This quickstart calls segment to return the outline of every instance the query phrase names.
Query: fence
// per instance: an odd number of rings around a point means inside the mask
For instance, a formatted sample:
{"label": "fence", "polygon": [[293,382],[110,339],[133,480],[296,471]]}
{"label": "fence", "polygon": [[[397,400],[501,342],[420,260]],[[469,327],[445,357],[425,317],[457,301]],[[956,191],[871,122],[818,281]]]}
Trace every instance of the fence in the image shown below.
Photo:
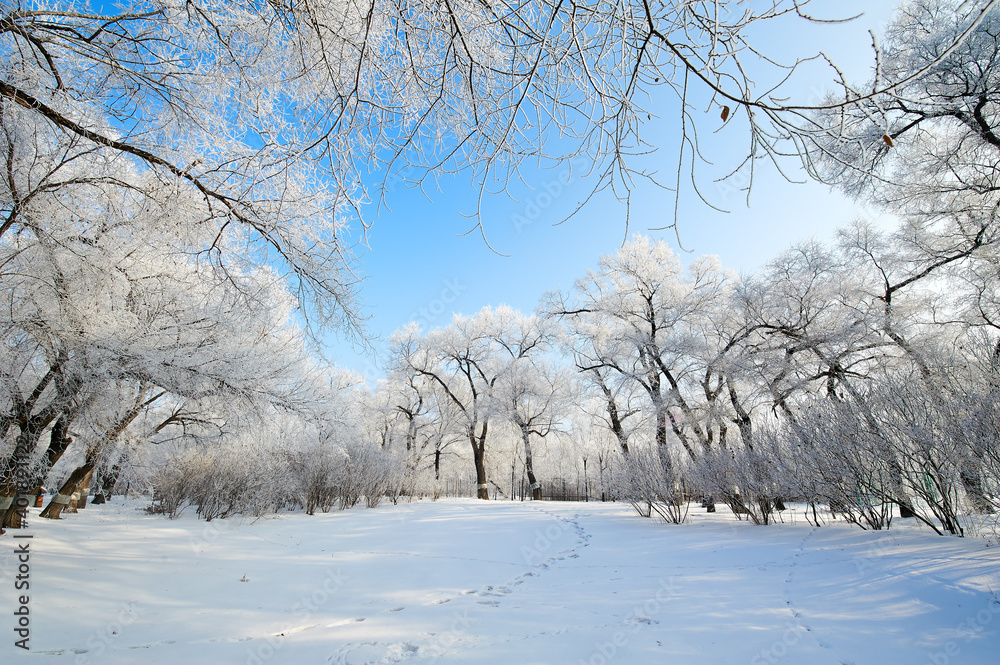
{"label": "fence", "polygon": [[[610,499],[595,482],[584,482],[562,478],[540,480],[542,501],[605,501]],[[505,486],[492,481],[489,484],[490,499],[526,501],[531,499],[531,487],[526,477],[509,479]],[[456,497],[471,498],[477,495],[477,483],[474,477],[447,477],[442,479],[440,484],[442,497]]]}

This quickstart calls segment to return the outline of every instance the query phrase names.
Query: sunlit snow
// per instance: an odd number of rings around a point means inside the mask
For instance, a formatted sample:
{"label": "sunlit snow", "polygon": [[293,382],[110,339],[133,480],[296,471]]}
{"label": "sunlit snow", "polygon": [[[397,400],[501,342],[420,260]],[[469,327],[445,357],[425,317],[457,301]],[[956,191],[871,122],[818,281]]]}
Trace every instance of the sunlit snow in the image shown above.
{"label": "sunlit snow", "polygon": [[[638,517],[627,505],[595,503],[428,501],[315,515],[285,514],[260,519],[200,521],[190,512],[173,521],[140,512],[141,502],[90,507],[62,521],[32,520],[31,652],[12,648],[10,633],[1,651],[4,663],[185,664],[245,663],[351,665],[408,662],[464,665],[691,664],[996,664],[1000,650],[1000,551],[981,540],[940,537],[897,521],[889,532],[867,532],[838,523],[815,529],[793,511],[785,511],[783,524],[755,528],[724,511],[709,516],[694,506],[691,525],[671,526]],[[3,586],[11,585],[13,556],[3,552]]]}

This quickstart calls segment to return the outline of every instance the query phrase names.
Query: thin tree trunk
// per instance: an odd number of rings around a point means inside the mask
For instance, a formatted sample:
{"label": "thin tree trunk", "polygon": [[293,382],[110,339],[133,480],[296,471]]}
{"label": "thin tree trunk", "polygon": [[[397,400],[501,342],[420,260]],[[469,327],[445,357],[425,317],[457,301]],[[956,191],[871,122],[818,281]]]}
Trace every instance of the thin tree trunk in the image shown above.
{"label": "thin tree trunk", "polygon": [[16,489],[12,490],[7,490],[12,493],[0,496],[0,507],[3,507],[3,528],[20,529],[24,527],[26,512],[27,507],[30,505],[34,497],[28,493]]}
{"label": "thin tree trunk", "polygon": [[740,399],[731,383],[727,379],[727,386],[731,402],[736,413],[736,417],[732,419],[737,425],[744,445],[752,450],[753,446],[753,437],[752,422],[750,414],[745,410]]}
{"label": "thin tree trunk", "polygon": [[484,500],[489,500],[487,473],[485,469],[485,445],[488,429],[488,422],[484,422],[482,428],[480,436],[477,438],[474,430],[470,430],[469,436],[473,451],[475,468],[477,477],[477,498]]}
{"label": "thin tree trunk", "polygon": [[521,432],[525,455],[525,468],[531,488],[531,495],[533,500],[542,500],[540,484],[538,483],[533,470],[533,464],[532,451],[530,443],[530,433],[528,429],[525,425],[519,425]]}
{"label": "thin tree trunk", "polygon": [[963,469],[960,474],[960,478],[964,489],[973,506],[974,510],[981,514],[994,514],[994,509],[985,492],[982,477],[978,470],[972,469]]}
{"label": "thin tree trunk", "polygon": [[625,433],[621,415],[619,411],[613,394],[604,381],[599,372],[598,373],[595,369],[593,373],[596,378],[596,382],[605,396],[606,406],[609,417],[611,429],[616,437],[623,455],[627,459],[629,455],[629,449],[627,437]]}

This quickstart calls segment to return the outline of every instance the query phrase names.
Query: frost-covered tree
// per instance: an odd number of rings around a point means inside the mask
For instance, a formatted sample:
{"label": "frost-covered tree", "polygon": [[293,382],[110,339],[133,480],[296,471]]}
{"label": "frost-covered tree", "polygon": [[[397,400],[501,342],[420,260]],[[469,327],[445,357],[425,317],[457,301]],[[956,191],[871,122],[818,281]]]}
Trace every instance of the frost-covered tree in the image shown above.
{"label": "frost-covered tree", "polygon": [[478,498],[488,499],[488,483],[486,463],[487,442],[491,425],[502,409],[497,395],[498,383],[513,364],[528,357],[545,343],[547,335],[532,319],[508,307],[485,308],[473,316],[456,315],[452,323],[421,336],[414,325],[397,333],[394,343],[395,362],[409,373],[426,378],[440,390],[456,426],[470,444],[476,476]]}
{"label": "frost-covered tree", "polygon": [[[525,469],[533,499],[541,499],[541,485],[535,473],[532,439],[543,440],[559,431],[563,427],[572,397],[572,380],[540,355],[548,350],[542,346],[536,346],[529,354],[514,358],[498,384],[496,394],[501,410],[518,432],[522,446]],[[526,321],[527,325],[539,325],[533,316]]]}
{"label": "frost-covered tree", "polygon": [[818,243],[802,243],[780,254],[759,273],[746,279],[740,287],[738,301],[755,329],[755,335],[747,339],[759,378],[767,387],[772,404],[787,415],[791,414],[790,399],[797,394],[820,392],[834,399],[843,393],[848,378],[864,376],[874,350],[885,343],[874,335],[869,303],[862,302],[860,285],[841,254]]}
{"label": "frost-covered tree", "polygon": [[602,257],[599,270],[579,281],[573,295],[555,294],[545,306],[549,314],[566,320],[571,334],[590,337],[577,356],[577,366],[583,373],[606,370],[640,388],[646,395],[655,432],[654,439],[660,451],[667,451],[670,431],[693,459],[701,450],[712,446],[717,437],[697,392],[704,368],[698,361],[699,349],[706,339],[699,333],[706,314],[715,301],[723,299],[732,279],[712,256],[695,260],[687,270],[665,242],[638,236],[624,245],[615,255]]}
{"label": "frost-covered tree", "polygon": [[[613,435],[622,455],[628,457],[630,441],[636,429],[642,427],[641,389],[625,376],[600,361],[608,354],[608,336],[612,331],[603,326],[599,319],[588,317],[573,317],[562,321],[558,337],[561,350],[572,359],[573,366],[579,373],[591,399],[585,400],[583,405],[587,413],[601,421]],[[546,307],[561,311],[558,306],[546,304]]]}
{"label": "frost-covered tree", "polygon": [[[804,65],[815,52],[781,64],[758,31],[764,26],[793,30],[804,24],[842,16],[809,0],[783,0],[751,6],[740,0],[657,3],[637,2],[567,4],[553,0],[534,0],[522,4],[459,2],[414,4],[392,0],[370,2],[234,2],[230,0],[159,0],[110,4],[17,2],[0,15],[0,97],[4,122],[28,129],[40,122],[113,159],[142,166],[190,193],[203,213],[205,247],[225,261],[226,253],[212,238],[237,236],[256,257],[279,258],[320,321],[356,323],[351,262],[340,231],[341,214],[379,196],[397,176],[417,182],[446,170],[469,169],[482,191],[519,179],[523,163],[588,156],[597,191],[609,187],[625,202],[639,179],[659,183],[638,158],[651,149],[647,126],[662,112],[664,98],[675,101],[680,134],[676,188],[703,155],[697,128],[707,128],[701,108],[714,108],[708,128],[727,122],[745,144],[733,167],[752,172],[759,157],[778,159],[787,152],[803,153],[816,129],[806,121],[816,108],[853,109],[897,83],[877,81],[871,91],[820,104],[798,98],[793,82],[817,74]],[[966,31],[940,35],[962,43]],[[382,185],[369,192],[371,171]]]}
{"label": "frost-covered tree", "polygon": [[[12,497],[15,487],[38,486],[50,466],[66,451],[75,419],[100,408],[104,427],[90,430],[90,440],[78,442],[90,450],[87,473],[141,412],[167,396],[193,404],[209,398],[224,398],[233,409],[269,404],[290,407],[301,382],[304,353],[300,334],[290,319],[294,302],[281,278],[269,269],[231,266],[226,276],[179,249],[174,242],[183,223],[184,209],[152,205],[145,195],[123,200],[101,187],[92,187],[85,172],[77,172],[73,186],[45,187],[53,172],[48,170],[19,213],[22,220],[45,219],[45,225],[30,223],[10,230],[0,245],[6,316],[2,320],[6,357],[3,369],[2,433],[13,442],[2,461],[3,497]],[[108,165],[80,154],[77,163],[61,158],[54,163],[67,169],[88,168],[96,178]],[[49,449],[38,459],[36,450],[44,433],[49,432]],[[165,424],[183,420],[178,413]]]}
{"label": "frost-covered tree", "polygon": [[[190,3],[169,1],[89,8],[72,2],[60,6],[18,3],[5,7],[0,23],[0,125],[7,175],[0,200],[2,237],[30,225],[46,229],[50,221],[30,209],[36,191],[78,191],[82,185],[116,199],[142,198],[149,206],[166,205],[185,213],[167,227],[184,225],[175,241],[190,253],[203,253],[221,270],[243,271],[242,262],[278,264],[317,321],[357,325],[352,299],[354,281],[345,246],[338,238],[341,208],[350,198],[353,182],[335,181],[321,163],[334,157],[338,137],[326,137],[313,123],[327,105],[319,53],[308,45],[308,34],[297,44],[294,26],[282,22],[270,3]],[[110,166],[80,175],[67,174],[64,165],[87,155]]]}
{"label": "frost-covered tree", "polygon": [[396,366],[391,368],[388,374],[366,398],[367,416],[364,420],[370,440],[386,450],[390,450],[405,461],[408,473],[406,490],[410,495],[426,491],[438,498],[441,493],[442,465],[448,457],[452,457],[464,438],[462,432],[454,426],[453,405],[437,384],[426,376],[407,371],[406,366]]}
{"label": "frost-covered tree", "polygon": [[843,80],[843,99],[852,102],[817,114],[818,133],[813,154],[817,177],[838,184],[851,193],[926,222],[959,215],[980,228],[987,219],[995,219],[998,196],[997,164],[1000,159],[1000,134],[997,129],[1000,96],[1000,10],[995,2],[968,2],[957,0],[910,0],[902,4],[879,45],[872,78],[865,86],[853,87]]}

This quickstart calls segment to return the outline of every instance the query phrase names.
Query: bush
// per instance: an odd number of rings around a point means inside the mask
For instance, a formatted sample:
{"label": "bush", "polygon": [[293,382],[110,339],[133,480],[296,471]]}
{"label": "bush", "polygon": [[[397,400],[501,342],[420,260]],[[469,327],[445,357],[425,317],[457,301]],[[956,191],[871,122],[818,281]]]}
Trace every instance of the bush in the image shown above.
{"label": "bush", "polygon": [[154,502],[151,511],[177,517],[187,505],[197,506],[198,515],[208,521],[240,514],[256,517],[290,507],[302,507],[307,514],[314,514],[317,509],[328,513],[335,505],[341,509],[352,508],[363,499],[368,507],[376,507],[386,495],[395,501],[403,484],[404,465],[391,454],[377,447],[353,440],[339,446],[326,438],[320,442],[289,450],[229,444],[211,448],[191,448],[168,458],[154,469],[150,477]]}
{"label": "bush", "polygon": [[611,481],[611,492],[614,499],[628,501],[641,516],[650,517],[654,512],[667,522],[677,524],[683,523],[687,517],[687,492],[683,475],[684,467],[680,459],[669,452],[636,447],[615,471]]}

